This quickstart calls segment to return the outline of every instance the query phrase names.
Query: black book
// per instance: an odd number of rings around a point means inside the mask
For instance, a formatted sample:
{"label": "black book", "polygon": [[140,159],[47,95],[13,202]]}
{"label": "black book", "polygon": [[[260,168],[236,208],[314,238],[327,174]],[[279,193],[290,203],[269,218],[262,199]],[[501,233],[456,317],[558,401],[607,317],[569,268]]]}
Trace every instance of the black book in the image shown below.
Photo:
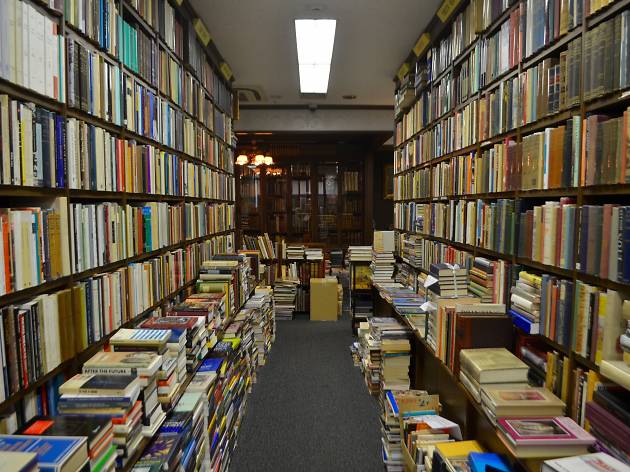
{"label": "black book", "polygon": [[630,393],[626,390],[619,386],[613,385],[608,386],[603,386],[595,390],[593,397],[594,401],[617,417],[626,424],[630,423]]}
{"label": "black book", "polygon": [[19,428],[16,434],[23,435],[52,436],[62,436],[87,437],[88,447],[91,450],[112,428],[111,419],[107,418],[91,416],[36,416]]}

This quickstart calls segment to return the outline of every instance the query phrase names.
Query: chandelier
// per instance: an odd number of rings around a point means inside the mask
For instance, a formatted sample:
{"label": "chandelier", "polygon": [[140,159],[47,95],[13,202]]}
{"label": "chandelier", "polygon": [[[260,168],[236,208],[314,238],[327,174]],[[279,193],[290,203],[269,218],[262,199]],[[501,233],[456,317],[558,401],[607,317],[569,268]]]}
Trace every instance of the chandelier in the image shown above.
{"label": "chandelier", "polygon": [[239,154],[236,160],[236,164],[240,166],[247,166],[252,169],[257,167],[264,166],[270,166],[274,164],[274,161],[272,156],[259,153],[253,153],[249,155],[245,154]]}

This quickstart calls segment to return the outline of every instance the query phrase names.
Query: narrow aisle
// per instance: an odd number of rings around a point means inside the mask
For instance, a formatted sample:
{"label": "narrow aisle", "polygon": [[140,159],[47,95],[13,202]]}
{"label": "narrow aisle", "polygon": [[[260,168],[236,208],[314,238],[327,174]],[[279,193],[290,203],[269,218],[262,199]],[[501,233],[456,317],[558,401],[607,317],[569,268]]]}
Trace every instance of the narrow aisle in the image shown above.
{"label": "narrow aisle", "polygon": [[349,348],[353,340],[349,320],[343,319],[337,322],[314,322],[299,320],[277,322],[277,334],[267,364],[258,371],[258,381],[250,395],[237,446],[230,468],[231,472],[256,471],[382,471],[379,410],[377,400],[369,395],[359,370],[353,364]]}

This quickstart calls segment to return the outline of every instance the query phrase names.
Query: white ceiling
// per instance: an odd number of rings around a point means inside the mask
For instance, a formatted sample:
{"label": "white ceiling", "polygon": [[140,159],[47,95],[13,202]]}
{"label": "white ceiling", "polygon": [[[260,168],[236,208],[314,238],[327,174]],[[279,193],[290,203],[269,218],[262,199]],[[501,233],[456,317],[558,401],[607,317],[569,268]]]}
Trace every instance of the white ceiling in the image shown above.
{"label": "white ceiling", "polygon": [[[393,77],[420,34],[435,12],[441,0],[191,0],[193,7],[205,22],[219,50],[232,69],[236,78],[235,87],[251,87],[261,91],[264,104],[300,104],[317,103],[329,105],[393,105]],[[300,98],[294,23],[295,18],[332,18],[337,20],[336,34],[328,93],[325,99]],[[345,100],[341,97],[347,94],[357,95],[356,100]]]}

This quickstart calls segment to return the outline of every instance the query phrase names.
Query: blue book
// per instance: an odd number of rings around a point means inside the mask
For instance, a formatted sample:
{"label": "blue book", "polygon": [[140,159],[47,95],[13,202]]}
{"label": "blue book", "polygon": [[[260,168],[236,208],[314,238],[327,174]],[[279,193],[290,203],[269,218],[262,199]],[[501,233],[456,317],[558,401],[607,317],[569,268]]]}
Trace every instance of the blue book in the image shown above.
{"label": "blue book", "polygon": [[538,323],[533,323],[528,319],[513,310],[509,310],[509,314],[512,318],[513,324],[522,330],[527,334],[540,334],[539,332],[540,328]]}
{"label": "blue book", "polygon": [[220,369],[223,362],[223,358],[219,357],[217,358],[211,358],[205,359],[199,368],[197,372],[216,372]]}
{"label": "blue book", "polygon": [[52,437],[42,436],[0,435],[0,451],[32,452],[37,454],[38,465],[41,472],[57,472],[62,470],[79,470],[88,462],[87,441],[86,437]]}
{"label": "blue book", "polygon": [[510,472],[513,470],[505,457],[495,453],[487,453],[471,452],[468,457],[470,466],[472,472],[484,472],[488,471],[503,472]]}

